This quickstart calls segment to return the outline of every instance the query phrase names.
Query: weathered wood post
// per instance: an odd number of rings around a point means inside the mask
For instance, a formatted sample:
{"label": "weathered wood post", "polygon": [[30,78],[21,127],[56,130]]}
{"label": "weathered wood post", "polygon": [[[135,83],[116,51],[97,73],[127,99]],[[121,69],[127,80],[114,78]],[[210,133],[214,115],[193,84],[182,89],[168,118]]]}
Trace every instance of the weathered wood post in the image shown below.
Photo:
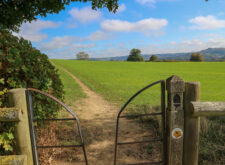
{"label": "weathered wood post", "polygon": [[200,101],[200,83],[198,82],[186,82],[185,85],[184,104],[184,114],[185,118],[184,127],[184,146],[183,165],[197,165],[198,163],[198,156],[199,138],[200,122],[200,118],[197,116],[192,116],[191,101]]}
{"label": "weathered wood post", "polygon": [[199,143],[200,121],[200,116],[225,116],[225,102],[200,102],[200,83],[198,82],[186,82],[185,85],[184,106],[184,113],[185,117],[184,124],[184,146],[183,161],[183,165],[198,165],[198,153]]}
{"label": "weathered wood post", "polygon": [[21,88],[19,89],[15,89],[9,90],[8,95],[9,103],[11,107],[19,108],[21,110],[20,121],[16,126],[15,128],[17,149],[17,154],[23,155],[27,155],[27,164],[29,165],[33,165],[33,160],[32,151],[30,134],[29,123],[27,108],[26,95],[25,93],[26,89]]}
{"label": "weathered wood post", "polygon": [[167,159],[165,164],[172,165],[182,165],[183,149],[183,139],[184,119],[183,102],[184,82],[181,78],[175,75],[167,79],[166,83],[168,95],[168,104],[166,116],[167,118],[166,124],[167,134]]}

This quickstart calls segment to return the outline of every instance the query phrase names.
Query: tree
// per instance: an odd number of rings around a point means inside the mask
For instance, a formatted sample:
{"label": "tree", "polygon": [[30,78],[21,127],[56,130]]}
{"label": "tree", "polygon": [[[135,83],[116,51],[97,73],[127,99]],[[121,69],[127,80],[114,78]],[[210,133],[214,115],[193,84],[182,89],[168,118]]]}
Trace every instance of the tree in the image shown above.
{"label": "tree", "polygon": [[75,2],[77,1],[82,2],[86,2],[91,1],[92,3],[92,9],[107,7],[109,11],[115,12],[118,8],[118,0],[50,0],[29,0],[31,1],[25,0],[1,0],[0,3],[0,29],[8,29],[12,30],[17,31],[23,22],[31,22],[32,20],[36,20],[38,15],[46,17],[48,13],[52,14],[53,13],[58,13],[62,10],[65,9],[65,5],[69,5],[71,2]]}
{"label": "tree", "polygon": [[203,55],[199,52],[197,53],[192,53],[190,59],[190,61],[199,62],[204,61],[204,59]]}
{"label": "tree", "polygon": [[80,52],[76,54],[77,60],[89,60],[89,55],[87,53],[83,52]]}
{"label": "tree", "polygon": [[152,55],[149,60],[150,61],[154,62],[158,60],[158,57],[156,55]]}
{"label": "tree", "polygon": [[130,52],[130,54],[127,59],[127,61],[143,61],[143,57],[141,55],[141,51],[142,50],[138,49],[133,48]]}

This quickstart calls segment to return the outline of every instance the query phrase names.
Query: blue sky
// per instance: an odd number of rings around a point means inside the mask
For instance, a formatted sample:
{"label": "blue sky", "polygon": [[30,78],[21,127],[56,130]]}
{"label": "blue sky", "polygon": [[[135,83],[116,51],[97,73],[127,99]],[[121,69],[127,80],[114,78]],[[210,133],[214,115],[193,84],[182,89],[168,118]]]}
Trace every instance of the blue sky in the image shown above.
{"label": "blue sky", "polygon": [[208,3],[203,0],[119,0],[120,6],[116,14],[108,12],[108,9],[101,9],[96,11],[91,9],[91,3],[83,3],[75,2],[71,4],[58,14],[50,14],[45,17],[38,17],[38,20],[30,23],[24,23],[18,35],[32,41],[33,45],[45,53],[51,58],[64,59],[68,59],[75,58],[77,53],[81,51],[85,51],[92,57],[102,57],[123,56],[128,55],[130,50],[133,48],[141,49],[142,54],[185,52],[197,51],[211,47],[225,47],[225,0],[210,0]]}

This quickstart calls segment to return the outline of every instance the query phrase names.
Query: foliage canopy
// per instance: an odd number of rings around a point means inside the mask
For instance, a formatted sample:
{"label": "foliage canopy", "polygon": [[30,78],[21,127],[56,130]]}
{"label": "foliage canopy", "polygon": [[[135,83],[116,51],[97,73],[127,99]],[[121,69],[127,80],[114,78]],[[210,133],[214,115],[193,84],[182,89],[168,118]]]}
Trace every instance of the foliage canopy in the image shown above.
{"label": "foliage canopy", "polygon": [[118,0],[1,0],[0,3],[0,28],[3,29],[10,29],[16,31],[18,31],[19,28],[23,22],[31,22],[32,20],[36,20],[38,15],[46,17],[48,13],[52,14],[53,13],[58,13],[62,10],[65,9],[65,5],[69,5],[72,2],[92,2],[92,8],[95,9],[100,8],[107,7],[109,11],[115,12],[118,8]]}
{"label": "foliage canopy", "polygon": [[128,55],[127,61],[144,61],[143,57],[141,55],[141,51],[142,50],[138,49],[133,48],[130,52],[129,57]]}
{"label": "foliage canopy", "polygon": [[158,57],[156,55],[152,55],[149,60],[149,61],[153,61],[153,62],[158,60]]}
{"label": "foliage canopy", "polygon": [[201,53],[192,53],[190,58],[190,62],[191,61],[199,62],[204,61],[204,57],[203,56]]}
{"label": "foliage canopy", "polygon": [[76,54],[77,60],[89,60],[89,55],[87,53],[83,52],[80,52]]}

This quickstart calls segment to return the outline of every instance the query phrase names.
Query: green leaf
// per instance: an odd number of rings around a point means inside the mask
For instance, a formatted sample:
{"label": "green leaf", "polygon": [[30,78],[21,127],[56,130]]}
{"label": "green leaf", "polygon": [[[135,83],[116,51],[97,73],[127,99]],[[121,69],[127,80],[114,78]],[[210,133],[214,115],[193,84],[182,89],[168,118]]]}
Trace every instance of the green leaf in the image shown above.
{"label": "green leaf", "polygon": [[1,78],[0,80],[0,84],[4,84],[4,78]]}
{"label": "green leaf", "polygon": [[12,133],[10,133],[9,132],[8,137],[10,140],[14,139],[14,137]]}

